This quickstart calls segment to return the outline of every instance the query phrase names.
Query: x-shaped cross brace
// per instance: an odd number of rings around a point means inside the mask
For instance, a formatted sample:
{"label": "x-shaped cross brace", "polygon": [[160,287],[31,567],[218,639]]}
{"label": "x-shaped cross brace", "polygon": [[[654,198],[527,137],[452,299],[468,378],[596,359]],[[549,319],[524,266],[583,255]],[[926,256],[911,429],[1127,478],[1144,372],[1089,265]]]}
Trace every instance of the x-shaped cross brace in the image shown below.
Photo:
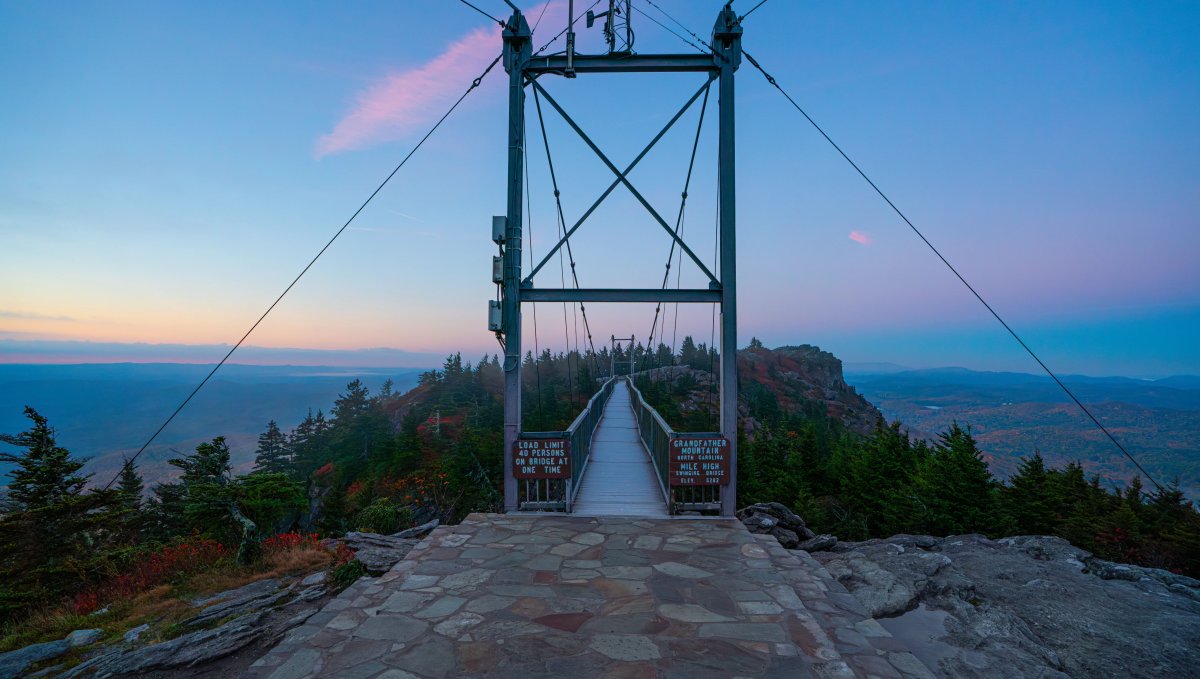
{"label": "x-shaped cross brace", "polygon": [[619,170],[565,111],[535,79],[530,81],[532,85],[551,105],[601,160],[617,177],[610,185],[593,203],[557,243],[531,271],[522,283],[522,287],[532,287],[532,279],[577,230],[618,185],[623,183],[634,196],[660,225],[710,280],[711,285],[719,287],[720,283],[712,273],[633,185],[628,181],[627,176],[664,135],[705,91],[716,77],[711,74],[706,81],[623,171]]}

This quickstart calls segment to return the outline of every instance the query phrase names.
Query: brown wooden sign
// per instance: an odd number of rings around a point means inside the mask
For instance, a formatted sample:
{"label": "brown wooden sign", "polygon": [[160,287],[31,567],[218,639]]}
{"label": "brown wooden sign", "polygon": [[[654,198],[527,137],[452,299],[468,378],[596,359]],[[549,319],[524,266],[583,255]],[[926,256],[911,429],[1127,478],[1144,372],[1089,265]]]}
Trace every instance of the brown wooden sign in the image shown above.
{"label": "brown wooden sign", "polygon": [[730,462],[729,441],[722,436],[698,437],[685,435],[671,440],[669,462],[669,482],[670,486],[728,485],[730,477]]}
{"label": "brown wooden sign", "polygon": [[571,446],[568,438],[551,438],[549,439],[519,439],[514,443],[513,458],[513,476],[518,479],[536,479],[567,478],[571,476],[569,451]]}

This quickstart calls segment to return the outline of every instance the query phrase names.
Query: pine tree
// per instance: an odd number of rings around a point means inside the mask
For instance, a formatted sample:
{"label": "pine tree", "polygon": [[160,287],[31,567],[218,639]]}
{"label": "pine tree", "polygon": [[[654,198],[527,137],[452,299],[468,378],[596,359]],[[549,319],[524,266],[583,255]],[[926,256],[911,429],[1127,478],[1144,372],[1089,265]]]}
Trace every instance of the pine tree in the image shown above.
{"label": "pine tree", "polygon": [[[366,412],[369,406],[369,390],[360,380],[356,379],[347,384],[345,393],[341,394],[335,401],[333,412],[333,420],[339,427],[346,426],[351,426],[356,418]],[[452,371],[456,374],[461,373],[461,360],[460,355],[447,360],[447,371]]]}
{"label": "pine tree", "polygon": [[291,466],[291,454],[287,437],[280,429],[276,421],[271,419],[267,426],[267,430],[258,437],[258,445],[255,458],[255,469],[272,473],[280,473],[289,471]]}
{"label": "pine tree", "polygon": [[0,442],[26,449],[23,453],[0,453],[0,461],[14,465],[7,475],[11,478],[8,496],[0,513],[0,581],[0,618],[15,614],[39,602],[65,596],[81,586],[81,578],[93,570],[95,560],[117,528],[112,519],[120,513],[111,510],[118,501],[114,491],[83,492],[90,475],[79,474],[84,461],[72,458],[69,450],[57,445],[55,434],[45,418],[31,407],[25,407],[25,416],[33,422],[31,429],[16,435],[0,435]]}
{"label": "pine tree", "polygon": [[10,479],[6,502],[6,511],[30,511],[51,510],[70,501],[81,494],[90,476],[79,474],[84,464],[82,460],[72,459],[70,451],[57,445],[54,431],[49,426],[46,419],[30,406],[24,409],[24,415],[34,423],[29,430],[17,435],[0,434],[0,442],[26,449],[22,454],[0,453],[0,462],[12,464],[16,467],[8,472]]}
{"label": "pine tree", "polygon": [[138,473],[132,461],[125,458],[118,479],[117,490],[127,507],[135,511],[141,509],[144,489],[144,483],[142,478]]}
{"label": "pine tree", "polygon": [[915,486],[917,498],[924,508],[924,529],[934,535],[946,535],[970,532],[986,533],[992,531],[995,524],[995,483],[969,429],[963,429],[955,422],[949,430],[939,434],[938,441],[918,473]]}
{"label": "pine tree", "polygon": [[1022,459],[1017,472],[1002,491],[1002,497],[1004,501],[1004,516],[1008,523],[1008,529],[1024,535],[1051,535],[1055,533],[1057,526],[1053,495],[1044,461],[1040,454],[1036,452],[1032,458]]}

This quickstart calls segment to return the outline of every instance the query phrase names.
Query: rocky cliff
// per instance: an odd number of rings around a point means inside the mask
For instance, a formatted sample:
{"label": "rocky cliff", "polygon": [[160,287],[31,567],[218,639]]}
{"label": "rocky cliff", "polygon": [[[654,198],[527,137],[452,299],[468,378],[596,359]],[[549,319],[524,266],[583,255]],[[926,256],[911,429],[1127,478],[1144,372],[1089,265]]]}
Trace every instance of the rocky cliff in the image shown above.
{"label": "rocky cliff", "polygon": [[1023,536],[993,540],[977,535],[939,537],[899,535],[887,539],[837,544],[832,550],[813,554],[894,636],[904,641],[926,665],[943,677],[1195,677],[1200,670],[1200,581],[1159,570],[1107,563],[1057,537]]}
{"label": "rocky cliff", "polygon": [[[832,354],[809,344],[771,349],[758,346],[740,350],[738,354],[739,384],[739,413],[746,434],[753,436],[760,423],[751,414],[751,402],[756,401],[754,411],[759,414],[764,410],[761,401],[764,396],[771,401],[770,405],[785,413],[796,412],[815,407],[850,430],[865,435],[871,433],[884,419],[880,411],[845,381],[841,361]],[[691,386],[690,394],[681,399],[680,407],[683,412],[716,408],[716,376],[707,371],[685,366],[671,366],[647,371],[653,380],[674,383],[682,381]]]}

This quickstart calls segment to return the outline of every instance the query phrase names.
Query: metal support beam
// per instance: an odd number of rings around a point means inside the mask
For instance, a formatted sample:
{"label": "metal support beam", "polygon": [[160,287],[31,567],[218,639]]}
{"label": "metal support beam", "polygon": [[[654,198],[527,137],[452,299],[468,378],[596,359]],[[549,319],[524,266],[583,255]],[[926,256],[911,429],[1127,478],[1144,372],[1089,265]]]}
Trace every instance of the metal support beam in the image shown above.
{"label": "metal support beam", "polygon": [[626,173],[622,173],[546,90],[536,80],[531,83],[560,115],[584,142],[610,170],[657,222],[712,283],[718,283],[717,279],[712,273],[648,201],[632,184],[626,177]]}
{"label": "metal support beam", "polygon": [[723,293],[718,289],[622,289],[608,288],[586,289],[557,289],[523,288],[521,292],[522,303],[539,302],[567,302],[660,303],[721,303]]}
{"label": "metal support beam", "polygon": [[712,35],[713,63],[720,68],[719,89],[719,235],[720,275],[722,283],[720,346],[720,432],[729,439],[730,470],[731,478],[721,492],[721,515],[730,517],[736,512],[738,416],[736,260],[736,214],[734,74],[740,62],[742,29],[734,11],[727,5],[718,16]]}
{"label": "metal support beam", "polygon": [[[736,259],[736,187],[734,161],[734,74],[740,63],[742,30],[735,12],[726,5],[712,30],[712,54],[660,55],[615,54],[532,57],[529,26],[521,12],[515,8],[504,29],[504,66],[509,75],[509,142],[507,212],[503,245],[501,322],[505,348],[504,459],[504,508],[510,512],[518,510],[518,485],[513,473],[513,450],[522,430],[521,375],[521,314],[523,302],[711,303],[721,305],[720,431],[729,441],[731,477],[720,493],[720,512],[729,517],[736,511],[738,417]],[[532,286],[532,278],[618,185],[622,183],[710,280],[709,289],[539,289]],[[682,115],[719,77],[718,224],[719,278],[712,273],[628,179],[629,173]],[[531,83],[536,102],[543,96],[617,178],[570,229],[566,229],[558,243],[523,281],[521,269],[524,187],[525,118],[525,86]],[[619,170],[536,80],[543,74],[624,73],[634,72],[694,72],[707,74],[706,82],[624,170]],[[629,356],[633,370],[634,338],[629,337]]]}
{"label": "metal support beam", "polygon": [[524,124],[525,97],[524,72],[532,51],[530,28],[522,13],[515,10],[503,32],[504,47],[503,62],[509,77],[507,224],[503,266],[502,326],[505,338],[504,445],[503,456],[504,472],[504,507],[509,512],[518,510],[518,485],[513,473],[513,450],[522,426],[521,379],[521,267],[524,188],[523,184]]}
{"label": "metal support beam", "polygon": [[[575,223],[546,254],[540,262],[534,267],[526,278],[525,283],[530,284],[533,278],[551,259],[554,254],[559,250],[621,182],[624,177],[628,175],[691,106],[708,88],[712,78],[710,77],[675,114],[625,169],[589,207]],[[535,103],[537,103],[539,119],[541,119],[540,101],[537,97],[535,89]]]}
{"label": "metal support beam", "polygon": [[[575,55],[571,66],[575,74],[586,73],[676,72],[714,72],[719,70],[719,65],[714,63],[710,55],[699,53],[691,54],[627,55]],[[545,73],[565,75],[568,67],[568,58],[564,55],[536,57],[531,60],[526,70],[533,75]]]}

